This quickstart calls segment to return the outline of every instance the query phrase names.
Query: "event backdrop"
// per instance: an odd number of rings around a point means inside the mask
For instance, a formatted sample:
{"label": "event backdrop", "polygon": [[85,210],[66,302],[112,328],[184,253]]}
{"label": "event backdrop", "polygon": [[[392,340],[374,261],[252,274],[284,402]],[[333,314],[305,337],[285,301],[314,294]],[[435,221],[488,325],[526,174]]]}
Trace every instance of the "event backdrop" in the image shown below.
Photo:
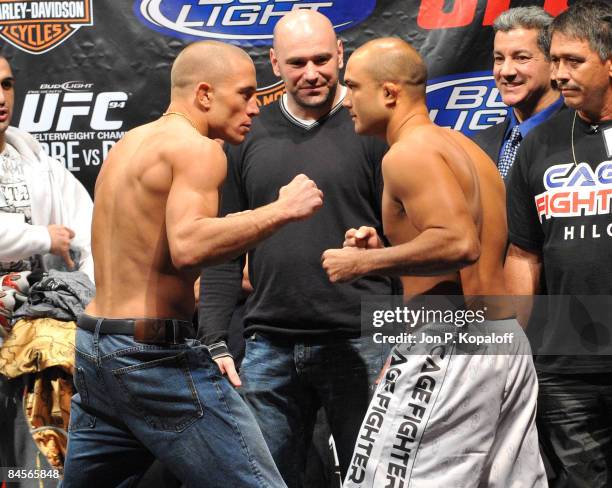
{"label": "event backdrop", "polygon": [[425,58],[429,69],[428,100],[431,116],[437,123],[469,133],[497,123],[507,112],[491,78],[492,22],[499,13],[511,7],[539,4],[554,16],[565,9],[572,0],[513,1],[509,0],[95,0],[0,0],[0,51],[10,62],[17,81],[15,111],[12,123],[33,134],[51,155],[63,162],[91,191],[101,164],[112,145],[129,129],[160,116],[168,104],[170,66],[177,53],[189,42],[204,39],[217,39],[243,46],[251,54],[257,67],[259,103],[266,105],[277,99],[284,89],[270,70],[268,55],[274,25],[285,12],[300,8],[316,9],[329,17],[345,44],[346,56],[365,41],[382,36],[398,36],[412,43]]}

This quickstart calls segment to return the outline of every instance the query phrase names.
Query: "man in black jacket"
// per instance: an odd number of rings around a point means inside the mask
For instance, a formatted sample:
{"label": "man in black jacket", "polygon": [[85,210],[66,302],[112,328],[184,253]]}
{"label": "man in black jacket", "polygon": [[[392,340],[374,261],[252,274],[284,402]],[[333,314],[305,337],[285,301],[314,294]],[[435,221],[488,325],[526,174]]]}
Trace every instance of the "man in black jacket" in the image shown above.
{"label": "man in black jacket", "polygon": [[550,39],[548,28],[553,18],[540,7],[531,6],[514,8],[502,13],[495,21],[493,27],[495,32],[494,45],[494,62],[493,73],[496,84],[504,103],[511,108],[504,121],[476,134],[473,138],[497,165],[501,175],[505,178],[511,167],[520,144],[530,130],[556,113],[563,105],[558,92],[553,87],[550,80],[551,66],[549,57]]}
{"label": "man in black jacket", "polygon": [[324,407],[335,442],[342,474],[346,472],[361,423],[373,391],[373,384],[386,358],[388,347],[360,337],[361,297],[391,294],[393,287],[390,278],[370,276],[345,284],[331,284],[319,262],[324,250],[342,245],[346,228],[368,224],[381,230],[381,199],[382,185],[380,163],[387,146],[380,140],[355,135],[349,112],[341,106],[346,89],[337,82],[343,54],[342,43],[337,39],[330,21],[319,12],[299,10],[286,15],[277,24],[270,56],[274,72],[284,80],[287,92],[277,103],[264,107],[249,136],[238,146],[228,147],[228,176],[223,191],[222,213],[233,213],[252,209],[276,196],[279,188],[297,172],[309,175],[325,195],[325,204],[316,218],[289,226],[249,252],[248,267],[253,290],[246,303],[245,324],[246,350],[239,378],[225,344],[231,315],[241,290],[242,266],[240,262],[204,269],[201,277],[200,322],[199,338],[209,349],[221,370],[241,391],[253,411],[280,472],[290,488],[303,486],[305,456],[317,410]]}

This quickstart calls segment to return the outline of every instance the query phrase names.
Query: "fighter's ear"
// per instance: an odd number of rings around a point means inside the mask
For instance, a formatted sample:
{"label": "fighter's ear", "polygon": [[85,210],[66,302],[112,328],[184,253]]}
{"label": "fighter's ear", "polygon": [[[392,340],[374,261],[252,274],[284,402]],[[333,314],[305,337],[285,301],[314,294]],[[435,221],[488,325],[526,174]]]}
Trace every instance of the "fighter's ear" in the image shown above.
{"label": "fighter's ear", "polygon": [[269,54],[270,60],[272,67],[275,76],[279,77],[281,76],[281,72],[280,72],[278,59],[275,52],[274,48],[270,48]]}
{"label": "fighter's ear", "polygon": [[390,106],[395,104],[397,100],[399,92],[399,87],[396,83],[390,82],[383,82],[382,87],[383,97],[385,105]]}
{"label": "fighter's ear", "polygon": [[196,92],[197,102],[206,110],[210,110],[211,105],[213,96],[213,88],[211,84],[207,82],[199,82],[197,85]]}

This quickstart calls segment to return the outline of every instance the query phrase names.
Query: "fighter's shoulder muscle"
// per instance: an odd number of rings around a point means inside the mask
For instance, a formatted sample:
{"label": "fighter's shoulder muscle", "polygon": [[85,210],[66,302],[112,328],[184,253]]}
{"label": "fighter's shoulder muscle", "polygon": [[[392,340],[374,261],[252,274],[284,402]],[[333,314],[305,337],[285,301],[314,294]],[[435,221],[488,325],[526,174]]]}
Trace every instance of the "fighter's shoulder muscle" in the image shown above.
{"label": "fighter's shoulder muscle", "polygon": [[411,194],[426,181],[430,180],[433,167],[432,162],[441,157],[430,146],[423,144],[417,139],[407,138],[392,144],[382,161],[382,172],[385,187],[388,193],[401,200],[406,195]]}
{"label": "fighter's shoulder muscle", "polygon": [[198,135],[190,136],[178,137],[171,139],[164,147],[162,157],[170,166],[172,170],[174,178],[184,175],[185,177],[199,179],[203,177],[207,180],[216,182],[225,178],[226,174],[226,156],[220,144],[206,137]]}
{"label": "fighter's shoulder muscle", "polygon": [[433,160],[441,158],[438,146],[428,135],[433,135],[437,136],[434,131],[427,130],[423,131],[421,128],[417,128],[405,137],[391,145],[383,159],[383,171],[404,172],[410,173],[421,165],[428,164]]}

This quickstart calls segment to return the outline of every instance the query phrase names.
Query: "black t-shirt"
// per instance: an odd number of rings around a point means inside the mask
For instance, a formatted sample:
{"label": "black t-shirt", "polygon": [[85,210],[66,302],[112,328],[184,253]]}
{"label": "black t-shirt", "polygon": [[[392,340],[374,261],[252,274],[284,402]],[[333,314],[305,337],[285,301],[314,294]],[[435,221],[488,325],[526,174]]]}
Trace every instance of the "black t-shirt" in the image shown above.
{"label": "black t-shirt", "polygon": [[612,371],[612,356],[608,356],[612,333],[612,315],[608,296],[612,295],[612,160],[605,141],[606,129],[612,130],[612,121],[593,126],[583,121],[574,110],[566,110],[534,129],[522,143],[510,176],[508,186],[508,220],[510,241],[523,249],[541,252],[547,291],[552,296],[548,298],[548,313],[542,323],[530,323],[530,328],[539,328],[540,343],[534,346],[537,368],[544,371],[570,373],[603,372]]}
{"label": "black t-shirt", "polygon": [[[382,178],[380,164],[387,147],[381,140],[356,135],[348,111],[339,105],[324,118],[309,127],[293,118],[280,102],[264,108],[254,123],[250,133],[241,145],[227,147],[228,174],[222,195],[222,213],[226,214],[269,204],[278,198],[279,189],[301,172],[313,179],[324,195],[324,206],[309,219],[288,224],[249,252],[249,275],[254,291],[247,300],[245,321],[247,334],[258,331],[282,337],[316,338],[329,335],[358,336],[360,331],[360,309],[362,295],[387,295],[396,290],[397,281],[386,277],[366,277],[351,283],[331,284],[321,265],[321,256],[325,249],[342,247],[346,229],[363,225],[375,227],[382,235],[381,220]],[[202,270],[199,336],[204,343],[212,344],[225,339],[227,325],[235,300],[241,265],[238,260],[231,263]]]}

